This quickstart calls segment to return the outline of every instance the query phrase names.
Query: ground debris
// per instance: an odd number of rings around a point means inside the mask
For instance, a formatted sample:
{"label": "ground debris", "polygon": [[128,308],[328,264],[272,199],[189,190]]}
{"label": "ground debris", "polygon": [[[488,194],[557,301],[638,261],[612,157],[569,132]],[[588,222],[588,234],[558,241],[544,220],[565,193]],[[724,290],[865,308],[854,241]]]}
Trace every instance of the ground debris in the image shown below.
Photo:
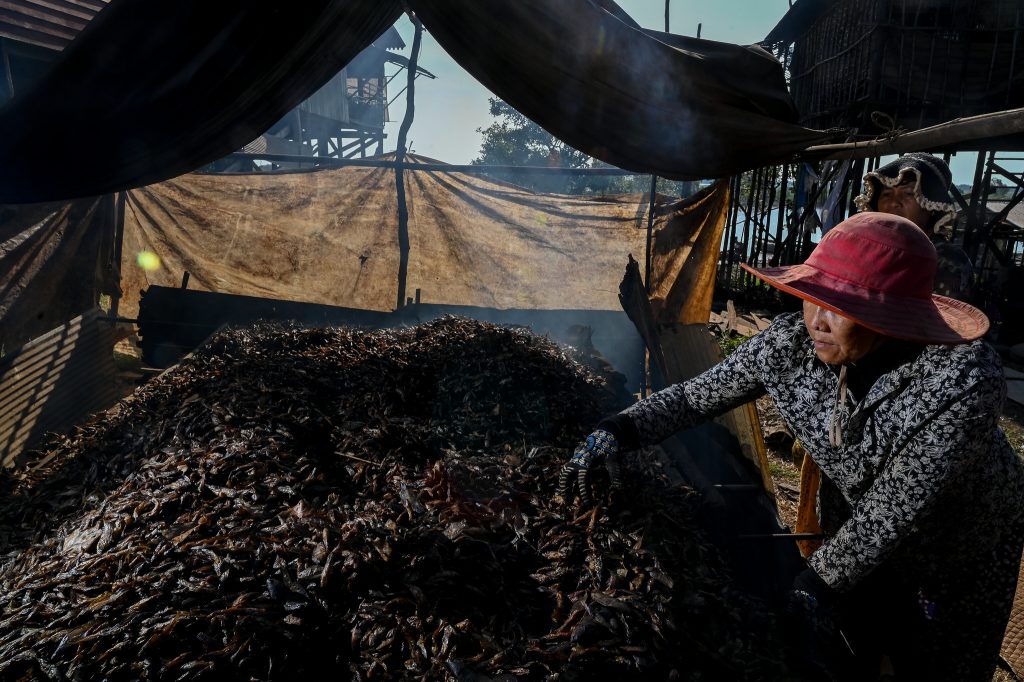
{"label": "ground debris", "polygon": [[181,364],[138,390],[112,416],[92,421],[39,457],[44,466],[3,480],[0,527],[5,555],[0,566],[0,680],[192,680],[339,679],[377,680],[779,679],[785,677],[770,616],[725,579],[716,554],[693,524],[691,491],[670,483],[657,458],[641,453],[624,461],[624,490],[589,509],[565,508],[555,496],[558,473],[572,446],[616,403],[600,377],[573,360],[568,351],[527,331],[448,317],[413,328],[372,332],[268,325],[223,332]]}

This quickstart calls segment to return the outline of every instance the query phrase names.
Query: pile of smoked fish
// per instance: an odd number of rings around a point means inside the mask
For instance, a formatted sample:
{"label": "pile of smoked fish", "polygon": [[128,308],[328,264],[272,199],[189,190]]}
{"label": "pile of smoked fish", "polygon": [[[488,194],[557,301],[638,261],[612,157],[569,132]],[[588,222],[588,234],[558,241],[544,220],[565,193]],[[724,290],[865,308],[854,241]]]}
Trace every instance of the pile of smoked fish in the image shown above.
{"label": "pile of smoked fish", "polygon": [[564,506],[556,494],[559,470],[574,446],[602,416],[620,407],[607,382],[563,348],[524,329],[504,328],[460,318],[446,318],[410,328],[378,331],[265,325],[222,332],[191,356],[0,481],[0,680],[322,680],[651,680],[778,679],[786,676],[766,610],[730,584],[718,554],[694,524],[692,491],[670,481],[656,450],[641,451],[623,461],[623,488],[613,496],[599,486],[593,507]]}

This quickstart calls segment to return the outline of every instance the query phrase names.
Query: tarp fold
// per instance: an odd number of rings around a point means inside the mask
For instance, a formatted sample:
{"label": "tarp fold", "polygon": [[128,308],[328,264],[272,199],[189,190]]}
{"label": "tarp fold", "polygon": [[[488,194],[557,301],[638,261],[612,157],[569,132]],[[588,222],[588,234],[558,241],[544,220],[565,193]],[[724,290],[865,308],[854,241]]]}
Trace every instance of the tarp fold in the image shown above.
{"label": "tarp fold", "polygon": [[25,203],[94,195],[144,185],[181,175],[242,147],[307,97],[397,20],[408,5],[445,50],[485,86],[567,143],[599,159],[627,169],[681,179],[724,176],[787,159],[808,146],[831,141],[825,133],[798,127],[780,64],[764,50],[641,30],[610,0],[308,0],[286,4],[264,0],[113,0],[66,49],[38,86],[0,108],[0,203]]}

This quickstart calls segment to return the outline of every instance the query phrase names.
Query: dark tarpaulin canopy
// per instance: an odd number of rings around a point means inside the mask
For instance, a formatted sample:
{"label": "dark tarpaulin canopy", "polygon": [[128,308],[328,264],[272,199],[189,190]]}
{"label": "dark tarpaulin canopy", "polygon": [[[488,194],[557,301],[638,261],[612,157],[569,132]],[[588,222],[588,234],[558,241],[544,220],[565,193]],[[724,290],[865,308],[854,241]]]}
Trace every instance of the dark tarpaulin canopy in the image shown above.
{"label": "dark tarpaulin canopy", "polygon": [[566,142],[602,160],[624,168],[676,178],[718,177],[787,158],[808,146],[828,141],[826,134],[797,126],[779,64],[762,50],[642,31],[609,0],[305,0],[293,3],[245,0],[113,0],[68,48],[34,89],[0,109],[0,202],[24,203],[98,194],[152,183],[184,173],[240,148],[301,102],[390,26],[408,4],[442,46],[482,84]]}
{"label": "dark tarpaulin canopy", "polygon": [[823,143],[830,135],[796,125],[797,112],[788,93],[781,64],[765,50],[641,30],[598,6],[609,0],[447,0],[443,3],[423,0],[412,3],[420,19],[446,51],[467,71],[504,100],[571,146],[618,167],[678,179],[725,177],[744,170],[786,160],[810,145]]}
{"label": "dark tarpaulin canopy", "polygon": [[262,0],[113,0],[63,52],[49,73],[29,92],[10,101],[0,112],[0,203],[33,202],[99,194],[149,184],[185,173],[236,150],[251,141],[315,91],[399,18],[402,5],[385,0],[303,0],[285,3]]}

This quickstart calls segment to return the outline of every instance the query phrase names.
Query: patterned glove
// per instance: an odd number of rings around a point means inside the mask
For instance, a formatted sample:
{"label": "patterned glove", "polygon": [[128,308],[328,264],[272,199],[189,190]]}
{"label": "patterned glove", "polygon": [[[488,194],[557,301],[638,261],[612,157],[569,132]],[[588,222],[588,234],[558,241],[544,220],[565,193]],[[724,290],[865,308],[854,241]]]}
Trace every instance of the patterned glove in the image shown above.
{"label": "patterned glove", "polygon": [[567,503],[571,502],[574,491],[578,490],[581,504],[590,505],[590,495],[588,478],[592,464],[606,462],[610,473],[613,487],[617,487],[619,483],[619,469],[617,460],[618,448],[617,440],[610,432],[599,429],[590,434],[584,442],[576,448],[572,457],[563,467],[559,479],[559,493]]}
{"label": "patterned glove", "polygon": [[836,623],[834,608],[838,594],[821,579],[813,569],[808,568],[797,576],[788,595],[784,623],[787,637],[795,658],[791,663],[805,675],[812,679],[833,680],[843,671],[849,669],[852,664],[852,655]]}

